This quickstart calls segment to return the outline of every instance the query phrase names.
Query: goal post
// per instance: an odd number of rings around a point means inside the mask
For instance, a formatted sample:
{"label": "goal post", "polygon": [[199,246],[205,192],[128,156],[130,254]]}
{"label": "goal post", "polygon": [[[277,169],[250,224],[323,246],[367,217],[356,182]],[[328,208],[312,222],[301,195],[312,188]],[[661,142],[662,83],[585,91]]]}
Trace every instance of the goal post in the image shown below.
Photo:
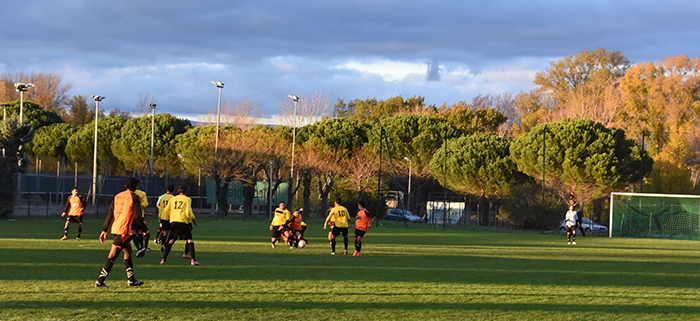
{"label": "goal post", "polygon": [[700,240],[700,196],[692,195],[657,194],[647,193],[624,193],[612,192],[610,199],[610,216],[609,237],[628,237],[651,238],[680,239],[689,239]]}

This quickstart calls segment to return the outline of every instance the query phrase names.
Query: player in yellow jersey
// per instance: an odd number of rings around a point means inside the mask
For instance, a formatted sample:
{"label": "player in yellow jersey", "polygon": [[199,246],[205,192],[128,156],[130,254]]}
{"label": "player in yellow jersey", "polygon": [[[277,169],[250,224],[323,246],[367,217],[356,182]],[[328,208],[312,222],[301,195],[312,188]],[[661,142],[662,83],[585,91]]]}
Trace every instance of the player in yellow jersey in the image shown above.
{"label": "player in yellow jersey", "polygon": [[155,206],[159,209],[159,226],[158,230],[156,234],[155,243],[161,245],[161,253],[164,249],[164,244],[166,243],[167,239],[168,232],[170,231],[170,224],[169,220],[164,217],[164,213],[165,207],[167,207],[170,200],[174,197],[173,193],[175,188],[173,184],[169,184],[166,189],[166,193],[160,196]]}
{"label": "player in yellow jersey", "polygon": [[[151,251],[148,247],[148,241],[150,236],[148,228],[146,223],[145,216],[145,210],[149,204],[147,198],[147,196],[145,192],[137,188],[137,190],[133,192],[140,197],[141,201],[141,210],[144,216],[144,222],[143,226],[132,230],[132,239],[134,240],[134,244],[136,248],[136,257],[143,257],[146,251]],[[138,185],[140,189],[140,182]]]}
{"label": "player in yellow jersey", "polygon": [[174,243],[179,237],[186,240],[186,245],[191,258],[191,265],[198,266],[199,264],[195,256],[195,249],[191,230],[189,226],[190,222],[197,226],[197,221],[192,210],[191,203],[191,198],[186,196],[187,188],[184,184],[178,188],[179,195],[171,198],[164,212],[164,216],[169,220],[171,226],[171,230],[163,253],[163,257],[160,263],[162,265],[166,265],[166,261]]}
{"label": "player in yellow jersey", "polygon": [[269,228],[272,232],[271,241],[271,247],[275,249],[275,244],[278,242],[284,231],[284,227],[285,223],[289,220],[291,216],[290,212],[286,208],[286,202],[280,202],[279,207],[275,211],[274,216]]}
{"label": "player in yellow jersey", "polygon": [[336,239],[338,235],[342,234],[344,238],[344,254],[347,255],[348,253],[348,231],[351,217],[347,209],[342,205],[342,201],[340,198],[336,198],[334,205],[324,223],[324,230],[329,222],[334,219],[335,225],[332,229],[332,233],[333,237],[331,241],[331,246],[332,250],[331,255],[335,255]]}
{"label": "player in yellow jersey", "polygon": [[83,220],[82,216],[85,205],[81,195],[79,195],[77,189],[73,188],[71,191],[71,196],[68,197],[64,211],[61,216],[64,217],[68,215],[66,222],[64,226],[64,236],[60,239],[66,241],[70,223],[73,222],[78,224],[78,232],[76,240],[80,240],[80,238],[82,231],[82,224]]}
{"label": "player in yellow jersey", "polygon": [[140,205],[140,197],[134,193],[138,184],[138,179],[132,177],[127,179],[125,185],[127,190],[120,193],[115,196],[99,237],[100,242],[103,244],[107,237],[107,232],[111,223],[111,232],[114,236],[110,251],[98,279],[95,283],[95,287],[100,287],[107,288],[104,282],[111,270],[115,260],[123,250],[124,254],[124,263],[128,280],[128,286],[139,286],[144,283],[136,279],[134,273],[133,264],[131,258],[132,251],[130,243],[132,227],[143,225],[143,218]]}

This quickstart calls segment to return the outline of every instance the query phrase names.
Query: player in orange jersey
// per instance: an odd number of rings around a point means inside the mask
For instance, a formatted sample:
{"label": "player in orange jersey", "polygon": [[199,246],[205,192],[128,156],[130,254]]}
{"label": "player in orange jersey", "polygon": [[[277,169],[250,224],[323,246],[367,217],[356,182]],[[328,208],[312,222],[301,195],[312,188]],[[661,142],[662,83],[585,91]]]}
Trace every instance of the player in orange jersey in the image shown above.
{"label": "player in orange jersey", "polygon": [[134,193],[139,183],[138,179],[131,177],[126,180],[126,186],[127,190],[120,193],[115,196],[104,224],[103,229],[99,237],[100,242],[103,244],[107,237],[107,230],[111,227],[111,232],[114,236],[110,251],[98,279],[95,283],[95,287],[102,287],[107,288],[104,282],[111,270],[115,260],[123,250],[124,254],[124,263],[128,280],[128,286],[139,286],[144,283],[136,279],[134,273],[133,265],[131,257],[132,253],[131,243],[131,232],[132,228],[140,228],[144,226],[141,208],[141,200],[139,196]]}
{"label": "player in orange jersey", "polygon": [[64,211],[61,216],[64,217],[68,214],[64,228],[64,236],[60,239],[66,241],[70,223],[73,222],[78,224],[78,232],[76,240],[80,240],[80,238],[82,231],[82,219],[83,211],[85,204],[83,200],[81,195],[79,195],[77,189],[73,188],[71,191],[71,196],[68,197]]}
{"label": "player in orange jersey", "polygon": [[306,241],[303,236],[303,232],[306,226],[303,223],[302,216],[303,208],[299,209],[295,209],[290,218],[284,223],[285,228],[289,230],[289,235],[290,243],[289,241],[290,248],[298,248],[298,243],[302,240]]}
{"label": "player in orange jersey", "polygon": [[352,256],[359,257],[361,252],[362,240],[368,228],[370,228],[372,224],[374,216],[366,209],[366,205],[364,201],[359,201],[358,204],[359,211],[355,219],[355,226],[356,226],[354,238],[355,246],[355,252]]}

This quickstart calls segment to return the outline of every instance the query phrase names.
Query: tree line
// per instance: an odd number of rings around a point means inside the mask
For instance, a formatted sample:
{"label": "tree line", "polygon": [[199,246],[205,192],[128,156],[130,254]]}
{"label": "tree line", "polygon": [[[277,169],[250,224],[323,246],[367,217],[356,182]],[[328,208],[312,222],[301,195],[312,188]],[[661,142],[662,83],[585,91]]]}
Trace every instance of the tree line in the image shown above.
{"label": "tree line", "polygon": [[[424,209],[430,193],[446,188],[455,193],[474,195],[485,208],[494,201],[500,203],[499,216],[520,227],[531,228],[550,227],[558,222],[559,210],[569,204],[604,204],[606,195],[612,190],[638,190],[643,186],[645,192],[695,193],[700,162],[697,128],[700,108],[698,73],[699,60],[680,55],[655,62],[632,65],[621,52],[598,49],[582,51],[550,63],[549,69],[536,73],[534,91],[481,96],[451,105],[427,106],[423,96],[358,99],[346,102],[339,98],[332,108],[332,117],[324,117],[317,112],[328,108],[328,99],[317,94],[303,99],[324,102],[308,113],[321,121],[303,123],[294,133],[291,124],[273,127],[252,125],[251,118],[259,117],[259,106],[247,100],[231,108],[232,121],[221,127],[217,147],[214,126],[194,126],[188,121],[163,113],[155,115],[155,151],[158,175],[163,175],[167,168],[179,168],[185,163],[188,174],[194,174],[200,167],[206,176],[214,178],[220,217],[226,215],[226,193],[231,182],[243,184],[245,214],[250,215],[256,181],[272,179],[275,189],[283,182],[289,182],[289,200],[299,193],[306,209],[312,208],[312,200],[317,197],[319,214],[327,206],[329,197],[340,196],[344,199],[378,201],[376,194],[390,190],[406,190],[410,160],[412,175],[411,209]],[[75,107],[88,101],[75,95],[63,113],[25,101],[25,114],[33,130],[33,140],[27,144],[27,153],[44,158],[86,159],[92,157],[94,124],[89,122],[92,116]],[[150,159],[151,117],[118,112],[100,119],[98,149],[103,170],[115,173],[145,166]],[[377,187],[380,148],[383,152],[382,185]],[[295,139],[294,173],[290,172],[292,135]],[[489,215],[482,210],[480,222],[488,225]],[[18,102],[12,101],[7,113],[14,114]],[[602,218],[601,208],[592,209]],[[546,187],[542,197],[542,176]]]}

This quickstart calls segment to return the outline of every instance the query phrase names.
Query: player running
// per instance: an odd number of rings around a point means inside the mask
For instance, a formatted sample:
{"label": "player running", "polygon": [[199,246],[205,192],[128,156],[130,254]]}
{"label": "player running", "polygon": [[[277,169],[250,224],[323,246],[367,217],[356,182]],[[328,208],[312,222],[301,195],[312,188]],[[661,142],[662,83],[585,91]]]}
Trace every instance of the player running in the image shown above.
{"label": "player running", "polygon": [[103,244],[107,237],[107,231],[111,225],[111,233],[114,237],[110,251],[98,279],[95,283],[95,287],[108,287],[104,282],[108,276],[113,266],[115,260],[123,250],[124,254],[124,263],[128,280],[128,286],[139,286],[144,283],[136,279],[134,273],[133,264],[131,258],[132,251],[131,244],[131,233],[132,227],[143,226],[143,217],[140,205],[140,197],[134,193],[138,184],[138,179],[132,177],[127,179],[125,185],[127,190],[120,193],[115,196],[99,237],[100,242]]}
{"label": "player running", "polygon": [[338,235],[342,234],[344,238],[344,255],[348,255],[348,231],[350,219],[351,219],[348,211],[345,207],[341,205],[343,201],[339,198],[336,198],[334,205],[329,214],[324,224],[323,228],[325,229],[330,220],[334,220],[335,224],[331,231],[333,236],[331,242],[331,246],[332,250],[331,255],[335,255],[336,239]]}
{"label": "player running", "polygon": [[64,234],[61,240],[67,240],[67,236],[69,228],[70,223],[73,222],[78,224],[78,232],[76,240],[80,240],[80,238],[82,231],[82,217],[85,204],[81,195],[78,194],[77,188],[73,188],[71,191],[71,196],[68,197],[65,208],[61,216],[64,217],[68,214],[64,228]]}
{"label": "player running", "polygon": [[179,195],[171,198],[165,210],[164,216],[167,217],[170,223],[171,229],[163,254],[160,264],[165,266],[167,258],[174,244],[178,237],[186,240],[186,246],[191,258],[191,265],[196,266],[200,265],[195,256],[195,250],[190,223],[197,225],[197,221],[192,210],[191,203],[191,198],[186,196],[187,188],[184,184],[178,188]]}
{"label": "player running", "polygon": [[372,225],[374,216],[366,209],[366,205],[364,201],[359,201],[358,204],[359,211],[355,219],[355,226],[356,226],[354,238],[355,246],[355,252],[352,256],[359,257],[361,253],[362,240],[367,230]]}
{"label": "player running", "polygon": [[[568,244],[572,244],[576,245],[576,240],[575,242],[576,234],[576,229],[577,213],[574,209],[574,206],[570,206],[568,211],[566,213],[566,220],[565,218],[567,232],[567,236]],[[573,241],[572,239],[573,236]]]}
{"label": "player running", "polygon": [[[148,242],[150,235],[146,222],[144,217],[144,222],[143,226],[132,230],[132,236],[136,250],[136,257],[143,257],[146,251],[151,251],[148,247]],[[141,209],[145,218],[145,210],[149,205],[146,193],[138,188],[140,188],[140,182],[135,193],[141,198]]]}
{"label": "player running", "polygon": [[284,227],[285,223],[289,220],[291,216],[290,212],[286,208],[286,202],[280,202],[279,207],[275,211],[274,216],[269,228],[272,232],[271,241],[271,247],[275,249],[275,244],[277,243],[284,232]]}
{"label": "player running", "polygon": [[155,206],[159,209],[159,227],[155,239],[155,243],[161,245],[161,253],[164,249],[164,244],[166,243],[168,234],[170,230],[170,224],[169,220],[165,218],[164,213],[165,208],[167,207],[170,200],[174,197],[173,193],[175,188],[173,184],[169,184],[166,189],[166,193],[160,196]]}

